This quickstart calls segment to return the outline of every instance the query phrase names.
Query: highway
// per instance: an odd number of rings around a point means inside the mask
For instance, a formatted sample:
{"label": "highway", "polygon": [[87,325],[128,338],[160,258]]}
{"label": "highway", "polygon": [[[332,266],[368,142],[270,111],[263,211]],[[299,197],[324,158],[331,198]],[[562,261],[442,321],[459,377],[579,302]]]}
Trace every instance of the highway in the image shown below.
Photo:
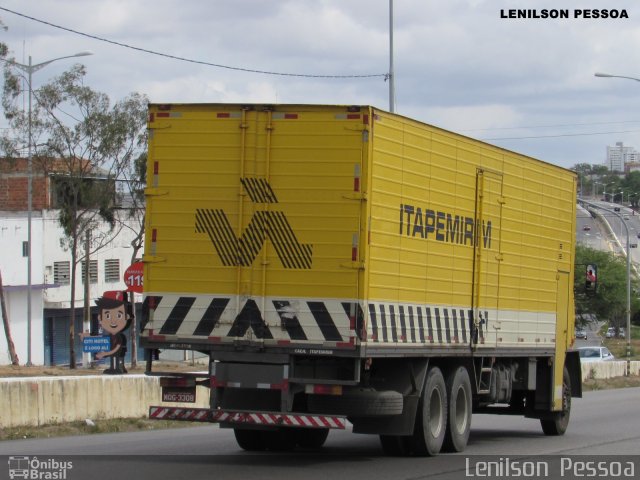
{"label": "highway", "polygon": [[241,451],[234,440],[232,431],[212,426],[113,434],[97,434],[88,436],[0,442],[0,455],[36,456],[42,460],[48,458],[62,459],[73,454],[74,470],[66,478],[119,479],[227,479],[239,480],[296,478],[313,479],[346,478],[350,480],[409,479],[435,478],[440,479],[459,479],[465,476],[465,459],[470,456],[495,455],[500,457],[525,458],[530,455],[584,455],[591,459],[595,455],[640,455],[640,420],[638,416],[638,401],[640,388],[586,392],[584,398],[573,400],[571,423],[565,437],[548,437],[543,435],[538,421],[519,417],[474,415],[469,445],[463,454],[444,454],[434,458],[400,458],[383,456],[377,437],[358,435],[347,432],[333,431],[322,450],[251,454]]}
{"label": "highway", "polygon": [[[590,213],[585,207],[578,205],[577,214],[577,226],[576,241],[595,249],[614,251],[621,254],[626,248],[627,233],[623,223],[628,227],[631,258],[632,263],[640,263],[640,252],[637,245],[640,240],[640,216],[630,208],[608,202],[594,201],[595,205],[611,210],[618,208],[618,212],[612,213],[602,209],[596,209],[599,214],[598,220],[594,219]],[[622,221],[615,213],[622,215]],[[600,220],[604,220],[605,224]]]}

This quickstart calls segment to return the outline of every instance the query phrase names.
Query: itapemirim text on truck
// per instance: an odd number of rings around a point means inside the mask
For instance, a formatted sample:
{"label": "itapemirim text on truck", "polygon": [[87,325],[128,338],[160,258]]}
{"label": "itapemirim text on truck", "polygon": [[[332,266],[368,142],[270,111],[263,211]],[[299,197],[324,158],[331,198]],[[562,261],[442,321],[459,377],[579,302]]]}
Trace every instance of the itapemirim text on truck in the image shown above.
{"label": "itapemirim text on truck", "polygon": [[[473,412],[516,415],[540,419],[544,434],[562,435],[568,427],[572,397],[581,396],[580,358],[572,351],[574,326],[573,281],[576,195],[576,174],[562,168],[370,106],[199,104],[150,104],[149,133],[142,345],[149,349],[184,349],[205,352],[210,358],[208,374],[173,374],[154,371],[149,358],[148,374],[161,376],[164,405],[150,406],[150,418],[214,422],[234,430],[238,444],[247,451],[322,446],[330,429],[352,424],[353,432],[379,435],[384,452],[394,455],[434,455],[442,451],[462,451],[467,444]],[[210,408],[191,408],[197,384],[210,388]]]}

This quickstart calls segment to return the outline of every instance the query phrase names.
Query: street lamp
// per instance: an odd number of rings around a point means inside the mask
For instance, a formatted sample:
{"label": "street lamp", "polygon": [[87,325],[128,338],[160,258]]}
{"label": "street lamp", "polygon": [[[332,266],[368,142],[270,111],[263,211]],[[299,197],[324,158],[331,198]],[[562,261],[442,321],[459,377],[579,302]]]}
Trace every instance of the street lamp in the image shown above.
{"label": "street lamp", "polygon": [[27,244],[27,281],[28,285],[27,294],[27,365],[32,366],[31,349],[31,297],[32,279],[31,275],[32,261],[31,255],[32,247],[32,199],[33,195],[32,188],[32,109],[32,74],[55,61],[70,58],[92,55],[93,53],[89,51],[83,51],[72,55],[60,57],[36,64],[32,64],[32,57],[29,55],[29,62],[27,65],[12,61],[7,61],[7,63],[28,74],[28,87],[29,91],[28,100],[28,158],[27,173],[28,189],[27,193],[28,199],[28,203],[27,208],[28,212],[27,223],[28,221]]}
{"label": "street lamp", "polygon": [[605,73],[597,72],[593,75],[597,77],[610,78],[619,78],[628,79],[640,82],[640,79],[638,78],[626,76],[614,75]]}

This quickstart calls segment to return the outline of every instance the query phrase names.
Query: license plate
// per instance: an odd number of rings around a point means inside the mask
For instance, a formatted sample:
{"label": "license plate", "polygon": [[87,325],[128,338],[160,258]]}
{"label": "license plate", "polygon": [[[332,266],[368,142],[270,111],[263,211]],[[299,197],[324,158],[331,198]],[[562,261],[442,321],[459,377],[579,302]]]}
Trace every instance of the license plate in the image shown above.
{"label": "license plate", "polygon": [[196,399],[196,387],[195,386],[191,387],[162,387],[162,401],[165,402],[192,403],[195,403]]}

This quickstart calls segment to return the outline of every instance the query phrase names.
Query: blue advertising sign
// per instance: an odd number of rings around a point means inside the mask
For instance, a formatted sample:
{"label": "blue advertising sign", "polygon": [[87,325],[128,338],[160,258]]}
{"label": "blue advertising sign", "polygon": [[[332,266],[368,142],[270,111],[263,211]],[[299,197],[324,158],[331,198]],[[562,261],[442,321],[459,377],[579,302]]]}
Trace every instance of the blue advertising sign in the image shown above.
{"label": "blue advertising sign", "polygon": [[92,353],[111,350],[111,341],[110,336],[88,336],[83,338],[83,352],[87,352]]}

